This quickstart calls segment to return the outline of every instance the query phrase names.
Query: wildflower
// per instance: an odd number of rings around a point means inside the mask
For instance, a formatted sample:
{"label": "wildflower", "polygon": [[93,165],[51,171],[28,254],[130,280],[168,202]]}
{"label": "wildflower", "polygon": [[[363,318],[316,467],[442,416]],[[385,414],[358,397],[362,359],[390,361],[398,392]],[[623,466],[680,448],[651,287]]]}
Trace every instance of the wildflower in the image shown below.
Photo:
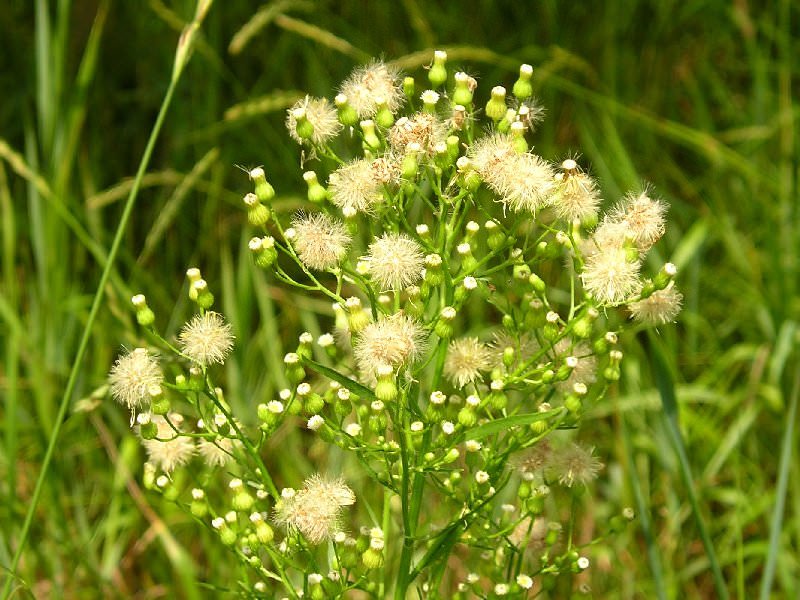
{"label": "wildflower", "polygon": [[351,238],[346,228],[342,222],[324,213],[314,213],[312,214],[299,214],[293,219],[292,223],[295,233],[293,244],[301,261],[309,268],[322,271],[336,267],[346,255]]}
{"label": "wildflower", "polygon": [[492,354],[490,349],[476,338],[472,337],[465,337],[450,342],[444,366],[444,374],[456,387],[461,388],[481,378],[481,372],[491,369],[492,363]]}
{"label": "wildflower", "polygon": [[195,317],[184,326],[178,338],[182,352],[193,361],[203,366],[219,363],[223,363],[232,350],[234,338],[231,327],[219,313],[209,311]]}
{"label": "wildflower", "polygon": [[584,288],[602,304],[617,304],[628,298],[636,292],[640,286],[639,275],[640,265],[638,261],[631,261],[625,249],[621,247],[612,247],[603,249],[587,257],[585,266],[580,276],[583,282]]}
{"label": "wildflower", "polygon": [[378,110],[378,104],[385,104],[389,111],[393,113],[402,105],[403,93],[399,83],[397,72],[380,61],[375,61],[370,64],[357,69],[342,83],[340,91],[361,119],[375,116]]}
{"label": "wildflower", "polygon": [[371,212],[376,204],[382,200],[382,190],[380,181],[375,177],[371,161],[364,159],[357,159],[340,167],[331,174],[328,181],[328,190],[333,204],[342,209],[346,216],[352,216],[357,213]]}
{"label": "wildflower", "polygon": [[576,220],[580,221],[591,220],[596,217],[601,198],[594,179],[580,170],[575,160],[567,159],[562,164],[563,172],[556,175],[556,181],[554,207],[558,217],[570,221]]}
{"label": "wildflower", "polygon": [[487,186],[498,195],[503,203],[515,211],[528,211],[533,213],[549,204],[555,184],[553,169],[544,159],[532,153],[519,153],[515,150],[511,136],[497,133],[481,139],[473,145],[470,157],[474,166]]}
{"label": "wildflower", "polygon": [[553,453],[549,443],[545,438],[535,445],[522,457],[517,461],[517,466],[524,477],[534,475],[540,473],[548,467],[553,457]]}
{"label": "wildflower", "polygon": [[665,232],[665,216],[666,208],[662,201],[651,199],[645,191],[637,195],[630,194],[610,212],[609,217],[610,221],[624,224],[640,251],[647,251]]}
{"label": "wildflower", "polygon": [[571,445],[557,453],[553,458],[553,468],[556,470],[560,484],[571,487],[576,483],[586,485],[597,477],[597,475],[604,465],[593,456],[593,449],[588,449],[576,444]]}
{"label": "wildflower", "polygon": [[671,284],[663,290],[657,290],[648,297],[628,304],[633,319],[644,324],[653,325],[665,324],[673,321],[680,311],[683,297],[681,293]]}
{"label": "wildflower", "polygon": [[400,367],[414,362],[424,354],[426,337],[424,329],[416,320],[401,313],[393,315],[368,324],[359,334],[354,345],[354,358],[360,369],[368,375],[375,376],[379,367],[387,365],[392,367],[396,370]]}
{"label": "wildflower", "polygon": [[[195,445],[192,438],[180,435],[180,432],[175,430],[165,417],[158,415],[151,417],[151,422],[156,425],[157,434],[155,439],[143,439],[142,443],[148,456],[149,461],[166,473],[170,473],[176,468],[182,466],[188,462],[195,453]],[[182,416],[173,413],[169,415],[170,421],[177,427],[182,421]]]}
{"label": "wildflower", "polygon": [[199,454],[207,465],[211,467],[221,467],[227,464],[233,457],[234,451],[242,446],[241,440],[234,438],[218,437],[212,440],[204,439],[199,441],[197,449]]}
{"label": "wildflower", "polygon": [[401,166],[396,158],[389,156],[383,156],[372,160],[370,164],[374,180],[381,184],[387,185],[396,183],[400,180],[401,170]]}
{"label": "wildflower", "polygon": [[412,285],[421,279],[424,265],[424,257],[421,246],[405,234],[395,233],[386,233],[369,245],[369,252],[365,260],[367,262],[369,274],[384,289],[392,289],[397,290]]}
{"label": "wildflower", "polygon": [[529,590],[533,585],[533,579],[529,575],[525,574],[521,574],[516,577],[516,582],[522,589]]}
{"label": "wildflower", "polygon": [[445,141],[447,132],[444,124],[433,114],[421,112],[410,116],[400,118],[389,131],[388,137],[391,148],[396,152],[401,154],[407,151],[410,144],[414,143],[418,144],[420,149],[428,156],[433,156],[436,144]]}
{"label": "wildflower", "polygon": [[311,544],[318,544],[327,539],[331,539],[340,528],[342,507],[355,504],[355,494],[341,479],[329,480],[319,475],[315,475],[305,480],[302,489],[292,494],[282,494],[282,499],[276,510],[275,519],[281,525],[299,530]]}
{"label": "wildflower", "polygon": [[287,112],[286,125],[290,135],[297,143],[301,144],[305,141],[298,132],[298,121],[306,120],[313,129],[309,139],[313,144],[322,146],[337,135],[341,130],[342,126],[338,119],[336,108],[332,106],[326,98],[314,98],[308,96],[296,102]]}
{"label": "wildflower", "polygon": [[110,391],[114,399],[132,411],[145,405],[149,398],[150,387],[159,386],[163,380],[163,375],[156,359],[151,356],[145,348],[137,348],[118,358],[109,373]]}

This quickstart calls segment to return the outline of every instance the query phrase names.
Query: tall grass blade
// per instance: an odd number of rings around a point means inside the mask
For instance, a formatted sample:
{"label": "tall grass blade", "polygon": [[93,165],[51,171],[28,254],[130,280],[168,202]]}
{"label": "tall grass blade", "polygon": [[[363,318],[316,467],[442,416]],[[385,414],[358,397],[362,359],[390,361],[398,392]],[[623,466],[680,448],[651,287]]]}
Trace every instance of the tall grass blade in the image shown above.
{"label": "tall grass blade", "polygon": [[795,374],[794,383],[782,442],[777,484],[775,493],[776,499],[771,520],[768,550],[759,596],[760,600],[769,600],[776,569],[778,556],[781,551],[780,538],[783,527],[783,517],[785,509],[794,437],[794,424],[797,416],[798,400],[800,396],[800,367]]}
{"label": "tall grass blade", "polygon": [[[140,183],[151,157],[160,131],[188,56],[188,49],[179,46],[179,51],[183,49],[187,56],[180,61],[176,59],[176,67],[158,113],[138,168],[136,178],[129,195],[121,217],[96,290],[75,358],[73,361],[42,464],[23,524],[17,546],[2,592],[4,600],[9,597],[16,572],[30,532],[30,528],[38,505],[64,419],[73,393],[92,332],[112,269],[136,201]],[[200,26],[197,21],[192,24],[196,28]],[[206,4],[210,2],[198,2]]]}
{"label": "tall grass blade", "polygon": [[656,382],[663,404],[663,415],[667,432],[674,447],[679,464],[681,477],[686,488],[692,511],[709,563],[712,574],[717,597],[723,600],[727,600],[729,596],[721,569],[711,537],[702,515],[694,484],[691,468],[678,422],[678,410],[674,386],[674,379],[669,369],[665,355],[660,342],[654,334],[649,332],[649,347],[652,353],[654,374]]}

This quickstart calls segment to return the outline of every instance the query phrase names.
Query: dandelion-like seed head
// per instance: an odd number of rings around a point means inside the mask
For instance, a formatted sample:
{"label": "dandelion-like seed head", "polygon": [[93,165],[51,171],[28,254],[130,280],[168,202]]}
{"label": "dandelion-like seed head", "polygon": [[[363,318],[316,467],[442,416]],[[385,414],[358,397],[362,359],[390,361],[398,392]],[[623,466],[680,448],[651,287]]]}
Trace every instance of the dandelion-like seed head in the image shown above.
{"label": "dandelion-like seed head", "polygon": [[408,236],[401,233],[386,233],[369,245],[369,252],[366,258],[369,273],[373,280],[379,284],[383,290],[398,290],[414,284],[421,279],[424,266],[424,254],[419,244]]}
{"label": "dandelion-like seed head", "polygon": [[681,309],[683,295],[671,284],[664,289],[655,292],[647,298],[630,303],[628,307],[634,320],[649,325],[659,325],[668,323],[674,321]]}
{"label": "dandelion-like seed head", "polygon": [[385,102],[388,109],[393,113],[399,109],[403,101],[403,94],[397,71],[380,61],[376,61],[357,69],[341,84],[340,91],[355,110],[361,119],[373,117],[377,111],[379,102]]}
{"label": "dandelion-like seed head", "polygon": [[145,348],[136,348],[116,360],[109,373],[110,392],[115,400],[132,411],[145,405],[149,399],[149,391],[151,387],[160,385],[164,378],[159,364],[155,358],[151,356]]}
{"label": "dandelion-like seed head", "polygon": [[637,292],[640,286],[639,274],[640,266],[639,261],[630,261],[625,249],[621,247],[608,247],[588,256],[581,277],[585,290],[602,304],[618,304]]}
{"label": "dandelion-like seed head", "polygon": [[593,449],[584,447],[578,444],[571,444],[565,448],[557,451],[552,465],[557,474],[560,483],[568,487],[578,484],[586,485],[595,479],[600,471],[604,466],[593,454]]}
{"label": "dandelion-like seed head", "polygon": [[436,144],[445,142],[447,131],[445,124],[435,115],[424,112],[420,112],[408,117],[402,117],[393,125],[388,134],[389,143],[393,151],[401,154],[407,151],[410,144],[416,143],[425,155],[432,156],[435,152]]}
{"label": "dandelion-like seed head", "polygon": [[[162,415],[156,415],[151,418],[151,422],[155,424],[157,429],[156,439],[143,439],[142,443],[148,456],[148,461],[166,473],[170,473],[179,467],[189,462],[195,452],[195,445],[192,438],[180,435]],[[183,419],[179,414],[169,414],[170,421],[178,428]]]}
{"label": "dandelion-like seed head", "polygon": [[496,133],[485,137],[473,145],[469,158],[487,186],[499,196],[501,202],[515,211],[527,211],[533,213],[549,204],[552,200],[552,193],[555,187],[555,174],[551,165],[539,156],[531,153],[519,153],[515,150],[511,136],[503,134]]}
{"label": "dandelion-like seed head", "polygon": [[624,224],[640,250],[644,252],[659,240],[665,231],[665,219],[666,207],[663,202],[649,197],[647,191],[637,194],[630,194],[618,205],[610,211],[609,216],[611,221]]}
{"label": "dandelion-like seed head", "polygon": [[311,214],[299,214],[292,220],[292,226],[295,230],[294,247],[301,261],[308,267],[315,270],[323,271],[336,267],[346,255],[348,247],[351,241],[351,236],[342,222],[324,213],[313,213]]}
{"label": "dandelion-like seed head", "polygon": [[462,388],[468,384],[473,383],[481,377],[481,372],[491,369],[492,365],[492,354],[491,349],[474,337],[466,337],[451,341],[449,345],[443,371],[446,377],[458,388]]}
{"label": "dandelion-like seed head", "polygon": [[342,509],[355,503],[355,494],[341,479],[329,480],[319,475],[315,475],[305,481],[302,488],[291,495],[284,496],[276,509],[275,519],[277,523],[288,528],[299,530],[311,544],[318,544],[333,537],[341,528]]}
{"label": "dandelion-like seed head", "polygon": [[596,217],[601,199],[595,180],[585,173],[579,170],[574,160],[568,159],[562,163],[563,172],[556,175],[556,184],[554,196],[554,208],[558,217],[571,222],[575,220],[583,221]]}
{"label": "dandelion-like seed head", "polygon": [[382,198],[382,191],[381,182],[376,178],[371,161],[364,159],[357,159],[340,167],[331,174],[328,181],[328,189],[332,202],[347,214],[364,213],[370,213]]}
{"label": "dandelion-like seed head", "polygon": [[301,144],[305,141],[297,134],[297,111],[302,110],[306,118],[313,128],[313,132],[310,139],[313,144],[320,146],[324,145],[341,131],[342,126],[338,118],[337,111],[325,98],[315,98],[308,96],[296,102],[287,112],[286,126],[291,137],[297,142]]}
{"label": "dandelion-like seed head", "polygon": [[380,367],[388,365],[396,370],[403,366],[411,364],[420,358],[424,352],[427,339],[424,328],[414,319],[401,313],[397,313],[368,324],[358,335],[355,341],[353,352],[355,360],[359,368],[364,374],[375,377]]}
{"label": "dandelion-like seed head", "polygon": [[231,327],[221,314],[210,311],[193,317],[191,321],[184,326],[178,337],[181,350],[185,355],[195,362],[203,366],[223,363],[233,348],[234,337]]}
{"label": "dandelion-like seed head", "polygon": [[504,330],[494,331],[489,346],[491,354],[492,367],[498,367],[502,366],[506,350],[511,347],[514,353],[514,361],[511,366],[525,361],[538,352],[541,348],[537,340],[532,334],[525,332],[513,335]]}

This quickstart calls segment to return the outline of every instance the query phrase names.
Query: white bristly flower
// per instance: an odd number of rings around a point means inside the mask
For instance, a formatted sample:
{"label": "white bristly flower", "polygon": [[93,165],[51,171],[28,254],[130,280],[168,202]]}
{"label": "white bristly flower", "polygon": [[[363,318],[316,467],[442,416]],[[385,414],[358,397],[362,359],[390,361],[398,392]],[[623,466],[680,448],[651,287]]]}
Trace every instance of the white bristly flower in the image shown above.
{"label": "white bristly flower", "polygon": [[380,61],[376,61],[357,69],[342,83],[340,91],[355,110],[361,119],[375,116],[378,108],[378,101],[384,101],[389,110],[393,113],[403,104],[403,93],[399,83],[396,71]]}
{"label": "white bristly flower", "polygon": [[195,315],[190,322],[185,325],[179,335],[178,339],[182,353],[198,364],[205,366],[224,362],[233,348],[234,336],[231,327],[219,313],[210,311],[200,315]]}
{"label": "white bristly flower", "polygon": [[551,165],[539,156],[528,152],[519,153],[515,150],[511,136],[496,133],[482,138],[473,145],[469,156],[474,166],[487,186],[498,195],[501,202],[515,211],[527,211],[533,213],[549,204],[552,200],[552,195],[555,185],[555,174]]}
{"label": "white bristly flower", "polygon": [[[155,415],[150,421],[156,425],[157,431],[157,439],[143,439],[142,443],[147,453],[149,461],[166,473],[170,473],[176,468],[187,463],[195,453],[195,445],[192,438],[178,435],[163,416]],[[179,415],[169,414],[170,420],[177,426],[182,419]]]}
{"label": "white bristly flower", "polygon": [[286,126],[291,137],[297,142],[301,144],[305,141],[297,134],[297,121],[298,111],[301,111],[313,128],[313,132],[311,136],[311,142],[321,147],[341,132],[342,126],[338,118],[337,111],[325,98],[315,98],[308,96],[298,101],[287,111]]}
{"label": "white bristly flower", "polygon": [[295,233],[293,244],[300,260],[309,268],[320,271],[331,269],[337,266],[347,254],[347,250],[352,238],[343,223],[324,213],[301,214],[295,216],[292,222]]}
{"label": "white bristly flower", "polygon": [[340,208],[346,216],[358,213],[371,213],[376,205],[382,200],[382,183],[377,178],[371,161],[364,159],[356,159],[340,167],[331,174],[328,180],[329,186],[328,190],[333,204]]}
{"label": "white bristly flower", "polygon": [[393,151],[402,154],[409,150],[409,144],[418,144],[420,150],[428,156],[433,156],[435,146],[446,141],[447,130],[443,122],[435,115],[423,112],[419,112],[407,117],[402,117],[393,125],[388,134],[389,143]]}
{"label": "white bristly flower", "polygon": [[137,348],[123,356],[119,357],[111,369],[109,375],[110,391],[114,399],[132,411],[138,408],[142,408],[149,401],[149,391],[152,387],[160,385],[164,378],[158,362],[148,352],[145,348]]}
{"label": "white bristly flower", "polygon": [[357,364],[360,370],[366,374],[374,376],[380,367],[388,365],[396,370],[401,367],[412,363],[422,356],[425,348],[426,336],[424,328],[414,319],[403,314],[398,313],[368,324],[358,335],[355,340],[353,352]]}
{"label": "white bristly flower", "polygon": [[333,537],[335,533],[341,529],[340,524],[342,508],[354,504],[356,499],[354,493],[341,479],[329,480],[315,474],[304,482],[303,488],[290,495],[283,496],[276,509],[275,519],[278,524],[299,530],[311,544],[318,544]]}
{"label": "white bristly flower", "polygon": [[213,440],[206,439],[202,439],[198,442],[197,449],[204,462],[211,467],[220,467],[224,466],[233,458],[232,453],[243,446],[241,440],[234,438],[218,437]]}
{"label": "white bristly flower", "polygon": [[554,192],[554,209],[559,217],[570,222],[576,220],[580,221],[596,218],[601,199],[594,179],[580,170],[575,160],[567,159],[561,164],[563,172],[556,175],[556,186]]}
{"label": "white bristly flower", "polygon": [[640,261],[630,261],[626,250],[622,247],[608,247],[588,256],[583,270],[580,276],[583,282],[584,288],[602,304],[619,304],[636,293],[640,286],[639,274],[640,268]]}
{"label": "white bristly flower", "polygon": [[641,252],[646,251],[661,238],[665,230],[665,219],[666,207],[661,201],[650,198],[645,191],[638,194],[629,194],[608,215],[609,220],[613,222],[623,224]]}
{"label": "white bristly flower", "polygon": [[398,233],[386,233],[369,245],[369,253],[364,259],[367,263],[370,276],[380,285],[382,290],[399,290],[414,284],[421,279],[424,262],[424,255],[422,249],[418,243],[406,235]]}
{"label": "white bristly flower", "polygon": [[476,338],[472,337],[466,337],[451,341],[448,347],[443,374],[458,388],[462,388],[468,384],[477,381],[481,376],[481,372],[490,370],[492,365],[492,354],[490,349]]}
{"label": "white bristly flower", "polygon": [[682,294],[671,284],[664,289],[656,291],[647,298],[630,303],[628,307],[634,320],[649,325],[661,325],[674,321],[680,311],[683,298]]}

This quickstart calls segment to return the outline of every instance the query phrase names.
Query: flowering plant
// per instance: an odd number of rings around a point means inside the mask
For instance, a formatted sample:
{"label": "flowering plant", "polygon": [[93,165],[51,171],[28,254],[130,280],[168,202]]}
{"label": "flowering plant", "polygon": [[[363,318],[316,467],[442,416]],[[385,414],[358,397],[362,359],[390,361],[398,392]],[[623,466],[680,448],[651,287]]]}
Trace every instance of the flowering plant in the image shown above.
{"label": "flowering plant", "polygon": [[[579,534],[576,516],[588,487],[604,466],[580,441],[582,414],[619,378],[621,313],[646,326],[671,322],[681,307],[674,266],[667,263],[652,279],[641,276],[643,257],[663,234],[665,206],[646,191],[630,194],[602,215],[599,186],[573,157],[554,164],[533,152],[529,141],[544,112],[533,98],[532,67],[523,64],[510,96],[502,86],[492,88],[489,101],[478,110],[475,79],[464,72],[448,73],[446,53],[437,51],[428,74],[430,89],[419,92],[416,81],[377,61],[353,72],[333,102],[307,96],[288,111],[287,128],[315,169],[302,174],[308,188],[307,210],[289,215],[277,211],[274,191],[261,167],[249,171],[255,189],[243,198],[249,225],[259,232],[248,244],[256,265],[281,283],[330,300],[330,332],[317,337],[302,332],[295,350],[285,356],[285,378],[291,385],[247,414],[234,416],[214,375],[234,346],[233,334],[223,315],[211,310],[215,298],[198,269],[188,271],[189,293],[198,310],[173,343],[159,336],[144,295],[133,298],[137,319],[171,360],[139,347],[120,357],[110,372],[111,394],[131,411],[147,454],[144,482],[218,532],[220,541],[247,570],[246,595],[337,598],[355,589],[370,597],[472,597],[532,597],[537,591],[584,589],[591,545],[634,517],[623,506],[589,541]],[[313,474],[280,490],[264,457],[273,447],[276,432],[301,427],[350,457],[341,473]],[[207,472],[191,490],[176,473],[202,468]],[[197,453],[205,466],[190,463]]]}

